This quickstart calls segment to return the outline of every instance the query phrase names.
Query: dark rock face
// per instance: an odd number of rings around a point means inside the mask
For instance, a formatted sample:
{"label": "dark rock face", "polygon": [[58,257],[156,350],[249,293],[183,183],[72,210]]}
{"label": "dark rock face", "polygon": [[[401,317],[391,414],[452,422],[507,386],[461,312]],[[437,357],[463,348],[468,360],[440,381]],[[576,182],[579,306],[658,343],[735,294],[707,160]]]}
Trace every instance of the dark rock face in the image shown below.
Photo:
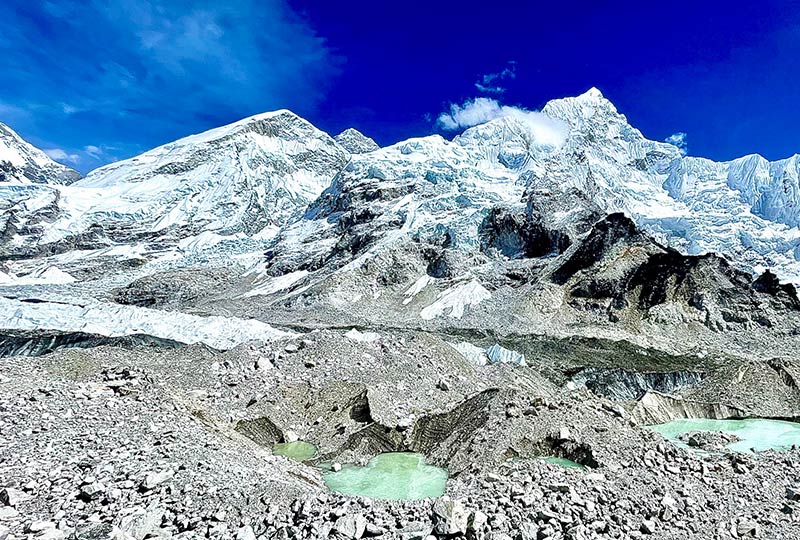
{"label": "dark rock face", "polygon": [[800,300],[798,297],[796,288],[791,283],[781,284],[777,276],[768,269],[757,278],[753,284],[753,289],[760,292],[783,299],[784,302],[795,306],[800,307]]}
{"label": "dark rock face", "polygon": [[433,465],[446,466],[452,471],[458,469],[460,464],[454,457],[471,439],[477,431],[487,424],[490,414],[490,407],[498,397],[498,389],[489,389],[467,399],[450,411],[441,414],[425,416],[419,419],[414,427],[413,435],[412,450],[424,454]]}
{"label": "dark rock face", "polygon": [[237,423],[235,430],[260,445],[265,447],[270,448],[275,444],[283,441],[284,437],[282,430],[267,417],[259,417],[257,418],[242,420]]}
{"label": "dark rock face", "polygon": [[649,391],[671,394],[684,388],[698,384],[706,378],[706,373],[687,371],[659,372],[639,372],[620,369],[603,369],[587,368],[572,377],[572,381],[579,385],[583,385],[597,395],[624,401],[637,400]]}
{"label": "dark rock face", "polygon": [[479,233],[481,244],[481,250],[486,253],[496,252],[507,258],[513,259],[539,257],[563,253],[571,243],[569,237],[560,231],[548,230],[539,221],[529,214],[514,213],[504,208],[493,208],[480,227]]}
{"label": "dark rock face", "polygon": [[674,249],[660,245],[648,235],[640,231],[630,219],[621,214],[611,214],[597,224],[581,243],[567,252],[564,260],[551,274],[552,281],[568,287],[572,306],[606,310],[611,321],[618,321],[622,310],[637,310],[645,314],[652,308],[668,303],[674,303],[705,313],[706,325],[715,330],[722,330],[728,324],[747,324],[752,322],[769,328],[773,323],[761,307],[764,302],[777,308],[797,309],[799,304],[793,286],[779,284],[772,274],[765,274],[754,282],[748,274],[736,269],[725,259],[715,254],[699,255],[684,255]]}
{"label": "dark rock face", "polygon": [[104,345],[130,348],[140,346],[145,346],[163,348],[174,348],[184,346],[184,344],[170,340],[158,338],[146,335],[136,335],[111,337],[81,332],[55,332],[37,331],[35,332],[7,332],[0,335],[0,358],[18,356],[40,356],[54,352],[61,349],[69,349],[80,348],[85,349],[99,347]]}
{"label": "dark rock face", "polygon": [[596,224],[588,235],[557,269],[552,276],[553,281],[561,286],[577,273],[588,268],[601,261],[611,248],[621,241],[634,242],[641,241],[644,237],[632,220],[623,214],[617,213],[608,216]]}

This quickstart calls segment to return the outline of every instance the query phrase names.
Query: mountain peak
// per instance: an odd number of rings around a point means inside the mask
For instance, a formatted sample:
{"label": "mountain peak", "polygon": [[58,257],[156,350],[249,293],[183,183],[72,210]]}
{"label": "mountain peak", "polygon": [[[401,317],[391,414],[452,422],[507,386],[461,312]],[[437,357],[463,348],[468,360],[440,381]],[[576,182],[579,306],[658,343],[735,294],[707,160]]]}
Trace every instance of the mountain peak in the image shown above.
{"label": "mountain peak", "polygon": [[9,127],[0,122],[0,182],[14,182],[48,184],[69,184],[81,178],[79,173],[64,165],[54,161],[41,150],[28,143]]}
{"label": "mountain peak", "polygon": [[348,128],[333,138],[344,148],[352,154],[356,154],[367,153],[381,148],[373,139],[366,136],[354,128]]}
{"label": "mountain peak", "polygon": [[552,100],[548,102],[542,110],[545,114],[565,120],[585,120],[597,114],[611,118],[620,116],[615,106],[610,100],[605,97],[599,89],[592,87],[584,93],[574,97],[569,97]]}

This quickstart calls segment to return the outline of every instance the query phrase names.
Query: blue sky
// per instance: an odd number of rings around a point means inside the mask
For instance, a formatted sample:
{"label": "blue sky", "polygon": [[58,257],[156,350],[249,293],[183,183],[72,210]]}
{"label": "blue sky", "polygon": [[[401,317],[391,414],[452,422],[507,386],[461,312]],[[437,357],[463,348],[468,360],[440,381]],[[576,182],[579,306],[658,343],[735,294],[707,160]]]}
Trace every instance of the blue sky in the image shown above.
{"label": "blue sky", "polygon": [[265,0],[194,1],[186,0],[4,0],[0,5],[3,29],[0,33],[0,118],[25,138],[83,172],[184,136],[268,110],[288,107],[332,134],[353,125],[385,145],[407,137],[447,131],[448,123],[436,122],[442,113],[479,97],[479,103],[539,108],[549,99],[580,93],[597,86],[648,137],[659,140],[684,131],[689,153],[722,160],[757,151],[774,160],[800,151],[800,2],[768,1],[738,5],[730,2],[513,2],[498,0],[488,3],[406,0],[402,2]]}

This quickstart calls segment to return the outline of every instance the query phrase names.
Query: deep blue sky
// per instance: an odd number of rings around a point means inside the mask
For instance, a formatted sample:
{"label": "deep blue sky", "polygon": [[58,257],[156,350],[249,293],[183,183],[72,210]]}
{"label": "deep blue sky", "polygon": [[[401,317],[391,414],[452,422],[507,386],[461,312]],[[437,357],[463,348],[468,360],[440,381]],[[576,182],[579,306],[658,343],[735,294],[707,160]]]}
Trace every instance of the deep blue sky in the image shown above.
{"label": "deep blue sky", "polygon": [[690,154],[722,160],[757,151],[773,160],[800,152],[800,1],[728,2],[678,1],[668,2],[525,2],[365,1],[235,0],[221,1],[181,0],[4,0],[0,5],[0,118],[25,138],[83,172],[108,161],[126,157],[171,140],[267,110],[290,108],[332,134],[353,125],[383,144],[440,131],[435,118],[453,104],[483,96],[506,104],[538,109],[549,99],[580,93],[596,85],[648,137],[661,140],[676,132],[686,132]]}

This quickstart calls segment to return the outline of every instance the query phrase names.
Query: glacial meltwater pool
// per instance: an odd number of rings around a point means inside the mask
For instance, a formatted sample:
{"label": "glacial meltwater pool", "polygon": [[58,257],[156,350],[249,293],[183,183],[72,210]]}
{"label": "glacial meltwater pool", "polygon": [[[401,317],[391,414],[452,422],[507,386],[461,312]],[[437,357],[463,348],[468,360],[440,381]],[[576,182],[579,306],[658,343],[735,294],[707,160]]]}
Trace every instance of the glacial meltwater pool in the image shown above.
{"label": "glacial meltwater pool", "polygon": [[410,500],[438,497],[444,494],[448,477],[446,470],[426,464],[424,456],[416,453],[385,453],[372,458],[365,468],[354,465],[343,465],[341,471],[325,473],[324,480],[329,489],[334,492],[350,495],[379,499]]}
{"label": "glacial meltwater pool", "polygon": [[316,455],[317,449],[313,444],[303,441],[293,441],[295,442],[278,443],[273,446],[273,454],[283,456],[299,462],[305,461],[312,458]]}
{"label": "glacial meltwater pool", "polygon": [[732,451],[749,452],[752,448],[756,451],[772,450],[785,450],[794,445],[800,446],[800,424],[791,422],[763,419],[723,420],[699,419],[682,419],[648,427],[670,440],[676,440],[680,435],[695,431],[718,431],[734,435],[742,440],[726,445]]}

